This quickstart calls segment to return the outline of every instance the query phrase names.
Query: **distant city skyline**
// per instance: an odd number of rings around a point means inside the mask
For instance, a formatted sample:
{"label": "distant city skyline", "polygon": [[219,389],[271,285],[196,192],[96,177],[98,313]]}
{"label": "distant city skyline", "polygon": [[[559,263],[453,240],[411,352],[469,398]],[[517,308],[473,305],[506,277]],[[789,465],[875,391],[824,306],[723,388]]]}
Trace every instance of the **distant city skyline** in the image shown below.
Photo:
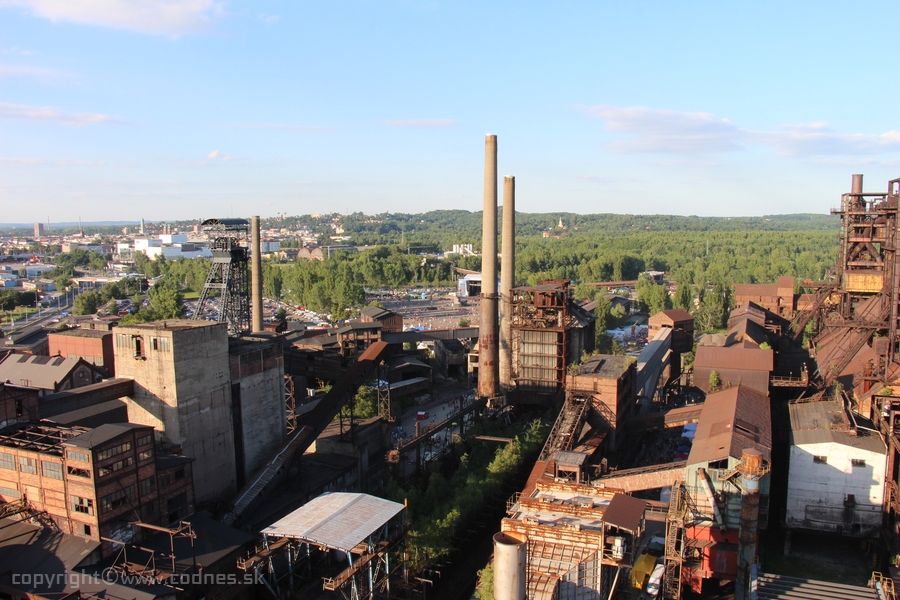
{"label": "distant city skyline", "polygon": [[864,173],[866,191],[885,191],[887,180],[900,177],[899,54],[883,43],[885,26],[900,17],[900,3],[883,1],[852,3],[577,2],[551,6],[532,3],[398,0],[377,3],[352,0],[322,3],[217,0],[0,0],[0,220],[11,223],[99,221],[162,221],[259,214],[422,212],[437,209],[481,210],[484,133],[498,134],[499,173],[516,175],[517,209],[530,213],[558,212],[739,216],[828,212],[849,189],[851,173]]}

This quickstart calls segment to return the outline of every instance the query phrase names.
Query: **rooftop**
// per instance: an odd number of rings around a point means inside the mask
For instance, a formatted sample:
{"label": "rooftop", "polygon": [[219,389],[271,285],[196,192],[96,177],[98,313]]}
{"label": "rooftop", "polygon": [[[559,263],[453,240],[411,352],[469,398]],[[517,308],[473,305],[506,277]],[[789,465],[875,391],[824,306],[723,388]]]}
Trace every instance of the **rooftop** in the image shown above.
{"label": "rooftop", "polygon": [[578,371],[577,376],[584,377],[592,377],[613,379],[617,379],[623,375],[634,361],[633,357],[609,355],[594,354],[584,363],[578,366]]}
{"label": "rooftop", "polygon": [[9,354],[0,364],[0,382],[4,382],[14,385],[50,390],[55,390],[57,384],[65,378],[75,367],[81,359],[74,357],[66,358],[59,356],[53,357],[37,355],[17,354]]}
{"label": "rooftop", "polygon": [[202,320],[180,319],[168,319],[166,320],[120,326],[120,330],[133,329],[152,331],[159,331],[163,330],[174,331],[179,331],[209,327],[227,327],[226,323],[213,322]]}
{"label": "rooftop", "polygon": [[85,432],[78,436],[66,440],[65,445],[89,449],[103,444],[130,431],[137,429],[144,429],[152,431],[154,427],[147,425],[141,425],[129,423],[120,423],[118,424],[103,424],[98,427]]}
{"label": "rooftop", "polygon": [[886,454],[886,446],[879,435],[865,430],[853,430],[844,411],[835,401],[824,401],[820,402],[798,403],[789,405],[793,445],[802,445],[824,443],[834,443],[882,454]]}
{"label": "rooftop", "polygon": [[708,395],[702,408],[693,444],[688,459],[688,465],[721,460],[729,457],[740,458],[744,449],[754,448],[761,451],[766,462],[771,460],[772,435],[769,397],[745,386],[736,386],[723,391]]}
{"label": "rooftop", "polygon": [[302,539],[312,543],[349,552],[405,509],[402,504],[360,493],[325,493],[273,524],[262,530],[262,534],[268,536]]}

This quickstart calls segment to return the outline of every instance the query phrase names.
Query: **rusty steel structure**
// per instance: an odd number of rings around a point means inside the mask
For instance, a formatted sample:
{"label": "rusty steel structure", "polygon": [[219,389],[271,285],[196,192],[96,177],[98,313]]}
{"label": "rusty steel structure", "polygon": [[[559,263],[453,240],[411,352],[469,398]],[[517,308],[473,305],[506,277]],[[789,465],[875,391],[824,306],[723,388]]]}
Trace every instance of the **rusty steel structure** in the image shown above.
{"label": "rusty steel structure", "polygon": [[251,292],[248,245],[249,223],[243,219],[209,219],[202,222],[202,229],[210,239],[209,247],[213,256],[212,263],[193,318],[198,319],[210,314],[206,303],[217,295],[219,304],[216,319],[220,322],[227,322],[229,335],[237,337],[241,336],[251,328],[250,300]]}
{"label": "rusty steel structure", "polygon": [[536,286],[513,287],[510,294],[510,320],[512,359],[511,379],[517,391],[557,394],[564,391],[567,365],[568,330],[574,326],[574,319],[569,310],[573,297],[568,280],[551,280]]}
{"label": "rusty steel structure", "polygon": [[898,200],[900,196],[900,179],[889,180],[887,192],[869,193],[863,192],[863,175],[853,175],[851,191],[842,195],[840,207],[830,212],[841,217],[839,258],[833,271],[834,281],[818,286],[812,302],[813,306],[795,317],[793,327],[797,338],[813,315],[817,317],[818,332],[815,342],[818,371],[823,387],[832,384],[866,345],[878,334],[878,340],[874,346],[878,356],[878,364],[872,365],[870,378],[884,380],[890,365],[900,359],[900,310],[900,283],[900,266],[897,259],[898,233]]}

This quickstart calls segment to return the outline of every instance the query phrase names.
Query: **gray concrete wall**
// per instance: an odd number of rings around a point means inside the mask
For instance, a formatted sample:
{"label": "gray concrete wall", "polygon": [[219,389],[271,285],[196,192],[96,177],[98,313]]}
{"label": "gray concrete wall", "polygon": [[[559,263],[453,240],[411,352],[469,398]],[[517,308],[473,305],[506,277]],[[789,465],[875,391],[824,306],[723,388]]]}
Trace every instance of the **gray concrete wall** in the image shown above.
{"label": "gray concrete wall", "polygon": [[173,346],[180,429],[177,443],[181,444],[183,454],[195,459],[193,470],[196,499],[200,501],[224,495],[236,488],[235,455],[233,433],[227,326],[223,324],[215,327],[206,327],[176,332]]}
{"label": "gray concrete wall", "polygon": [[262,466],[286,439],[286,421],[284,395],[284,368],[280,366],[240,379],[240,394],[245,473],[248,477]]}

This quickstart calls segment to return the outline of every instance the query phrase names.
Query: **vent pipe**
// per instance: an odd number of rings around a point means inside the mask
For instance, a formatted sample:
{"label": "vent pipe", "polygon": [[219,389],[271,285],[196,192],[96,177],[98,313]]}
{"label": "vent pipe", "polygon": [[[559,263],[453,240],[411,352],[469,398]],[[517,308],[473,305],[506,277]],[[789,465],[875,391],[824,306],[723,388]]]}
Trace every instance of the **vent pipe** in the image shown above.
{"label": "vent pipe", "polygon": [[494,398],[498,396],[498,319],[497,268],[497,135],[487,134],[485,141],[484,205],[483,214],[482,271],[481,317],[479,327],[479,351],[478,396],[484,398]]}
{"label": "vent pipe", "polygon": [[760,479],[767,472],[767,468],[763,465],[761,450],[753,448],[743,450],[740,467],[741,477],[741,497],[740,524],[738,540],[739,546],[737,562],[737,570],[735,586],[735,600],[749,600],[750,594],[751,570],[755,560],[757,547],[759,520],[760,488]]}
{"label": "vent pipe", "polygon": [[505,394],[509,392],[511,388],[512,367],[511,334],[511,290],[514,286],[515,264],[515,177],[505,175],[503,193],[502,232],[500,286],[499,311],[500,318],[499,341],[499,374],[501,391]]}
{"label": "vent pipe", "polygon": [[251,331],[254,333],[263,331],[263,317],[262,298],[263,294],[261,256],[260,225],[259,216],[251,216],[251,300],[252,304],[251,311]]}
{"label": "vent pipe", "polygon": [[506,532],[498,532],[493,536],[494,548],[494,567],[493,596],[494,600],[526,600],[526,581],[527,543]]}

